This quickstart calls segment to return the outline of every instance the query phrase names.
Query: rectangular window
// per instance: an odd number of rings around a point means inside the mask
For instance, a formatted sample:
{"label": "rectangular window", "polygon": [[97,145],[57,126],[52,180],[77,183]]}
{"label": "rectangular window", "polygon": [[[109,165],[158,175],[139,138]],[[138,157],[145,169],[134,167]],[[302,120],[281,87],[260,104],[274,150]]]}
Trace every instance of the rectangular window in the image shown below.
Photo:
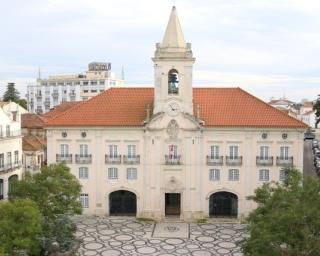
{"label": "rectangular window", "polygon": [[118,169],[116,168],[108,168],[108,179],[118,179]]}
{"label": "rectangular window", "polygon": [[137,169],[135,168],[128,168],[127,171],[127,179],[130,180],[136,180],[137,178]]}
{"label": "rectangular window", "polygon": [[239,181],[239,170],[237,169],[230,169],[229,172],[229,181]]}
{"label": "rectangular window", "polygon": [[6,136],[9,137],[10,135],[10,125],[6,125]]}
{"label": "rectangular window", "polygon": [[0,168],[3,167],[4,167],[4,154],[0,154]]}
{"label": "rectangular window", "polygon": [[10,165],[12,163],[11,152],[7,152],[7,164]]}
{"label": "rectangular window", "polygon": [[280,170],[279,176],[279,180],[281,181],[285,181],[286,179],[286,174],[285,170]]}
{"label": "rectangular window", "polygon": [[260,146],[260,159],[267,160],[269,156],[269,147],[267,146]]}
{"label": "rectangular window", "polygon": [[79,170],[79,179],[88,179],[88,167],[80,167]]}
{"label": "rectangular window", "polygon": [[210,153],[211,159],[219,159],[219,146],[211,146],[211,150]]}
{"label": "rectangular window", "polygon": [[107,146],[109,147],[109,156],[112,157],[117,157],[118,155],[118,146],[116,145],[111,145]]}
{"label": "rectangular window", "polygon": [[229,146],[229,155],[230,159],[238,159],[239,153],[239,147],[237,146]]}
{"label": "rectangular window", "polygon": [[67,156],[69,153],[69,145],[67,144],[61,144],[60,147],[61,153],[60,151],[61,155],[62,156]]}
{"label": "rectangular window", "polygon": [[169,145],[169,157],[170,159],[175,158],[177,158],[177,145]]}
{"label": "rectangular window", "polygon": [[89,208],[89,195],[87,194],[80,194],[80,202],[83,208]]}
{"label": "rectangular window", "polygon": [[19,160],[19,151],[14,151],[14,164],[18,164]]}
{"label": "rectangular window", "polygon": [[81,144],[80,147],[80,157],[88,156],[88,145],[86,144]]}
{"label": "rectangular window", "polygon": [[213,169],[209,170],[209,180],[212,181],[219,181],[220,179],[220,170],[218,169]]}
{"label": "rectangular window", "polygon": [[135,158],[136,156],[136,145],[128,145],[128,158]]}
{"label": "rectangular window", "polygon": [[288,160],[289,158],[289,147],[287,146],[281,146],[280,149],[280,159],[284,160]]}
{"label": "rectangular window", "polygon": [[269,181],[269,170],[263,169],[261,170],[259,170],[259,181]]}

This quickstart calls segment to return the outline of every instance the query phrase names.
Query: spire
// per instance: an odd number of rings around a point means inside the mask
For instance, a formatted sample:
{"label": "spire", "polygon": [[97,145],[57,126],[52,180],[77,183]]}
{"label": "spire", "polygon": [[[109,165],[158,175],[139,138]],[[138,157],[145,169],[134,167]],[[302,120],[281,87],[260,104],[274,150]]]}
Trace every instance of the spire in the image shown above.
{"label": "spire", "polygon": [[180,48],[185,48],[186,46],[185,40],[184,37],[179,20],[175,6],[173,6],[172,9],[169,20],[166,30],[163,40],[161,47]]}

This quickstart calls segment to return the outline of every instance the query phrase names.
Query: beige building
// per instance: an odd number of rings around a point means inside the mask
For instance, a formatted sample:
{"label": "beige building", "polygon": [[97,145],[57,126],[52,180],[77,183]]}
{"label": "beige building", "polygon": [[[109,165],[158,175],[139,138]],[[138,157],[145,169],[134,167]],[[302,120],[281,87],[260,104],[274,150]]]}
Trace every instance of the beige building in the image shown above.
{"label": "beige building", "polygon": [[5,109],[0,106],[0,200],[7,198],[10,186],[10,182],[15,179],[21,178],[22,172],[21,157],[22,159],[22,146],[21,125],[19,108]]}
{"label": "beige building", "polygon": [[194,59],[190,43],[185,42],[176,11],[173,7],[163,41],[157,44],[153,59],[155,72],[154,88],[113,88],[85,102],[76,105],[47,122],[48,163],[65,162],[79,179],[82,185],[82,193],[80,198],[85,214],[133,215],[161,220],[168,216],[175,216],[184,220],[191,220],[210,216],[219,217],[242,217],[254,209],[255,205],[246,199],[258,187],[271,180],[282,181],[285,177],[282,167],[293,165],[302,170],[303,158],[303,133],[307,126],[301,122],[272,107],[239,88],[193,88],[192,80]]}

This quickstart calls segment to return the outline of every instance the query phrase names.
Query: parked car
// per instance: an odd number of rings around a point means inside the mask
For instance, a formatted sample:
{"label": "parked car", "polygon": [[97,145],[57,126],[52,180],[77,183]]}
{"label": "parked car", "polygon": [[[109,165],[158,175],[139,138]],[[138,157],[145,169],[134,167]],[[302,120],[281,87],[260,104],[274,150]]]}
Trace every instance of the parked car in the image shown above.
{"label": "parked car", "polygon": [[316,148],[319,147],[319,141],[315,139],[312,141],[312,148]]}

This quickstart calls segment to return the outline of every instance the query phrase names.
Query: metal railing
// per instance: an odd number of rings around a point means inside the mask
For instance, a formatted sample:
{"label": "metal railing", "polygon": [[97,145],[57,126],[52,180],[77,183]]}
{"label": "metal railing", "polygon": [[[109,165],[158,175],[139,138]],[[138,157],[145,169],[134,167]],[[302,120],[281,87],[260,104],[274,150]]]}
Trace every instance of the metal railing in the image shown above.
{"label": "metal railing", "polygon": [[12,137],[21,136],[21,130],[16,130],[12,131],[0,132],[0,139],[3,138],[7,138]]}
{"label": "metal railing", "polygon": [[56,162],[60,163],[63,162],[68,163],[72,163],[72,154],[60,155],[62,154],[56,154]]}
{"label": "metal railing", "polygon": [[79,164],[90,164],[92,161],[92,156],[91,154],[87,155],[80,155],[76,154],[75,157],[75,162]]}
{"label": "metal railing", "polygon": [[207,165],[212,166],[219,166],[223,165],[223,156],[213,156],[207,155]]}
{"label": "metal railing", "polygon": [[181,155],[165,155],[165,164],[168,165],[180,165],[181,163]]}
{"label": "metal railing", "polygon": [[241,166],[242,164],[242,156],[233,157],[227,156],[226,157],[226,165],[231,166]]}
{"label": "metal railing", "polygon": [[108,164],[121,164],[121,155],[105,155],[105,163]]}
{"label": "metal railing", "polygon": [[257,156],[256,159],[256,165],[259,166],[272,166],[273,164],[273,157],[265,157]]}
{"label": "metal railing", "polygon": [[21,168],[21,161],[19,161],[17,162],[4,164],[0,166],[0,173],[7,173],[15,170],[19,168]]}
{"label": "metal railing", "polygon": [[293,157],[277,157],[276,161],[276,165],[279,166],[292,166],[293,164]]}
{"label": "metal railing", "polygon": [[123,155],[123,163],[126,164],[140,164],[140,155]]}
{"label": "metal railing", "polygon": [[57,92],[53,92],[52,95],[52,97],[56,98],[54,97],[59,97],[59,93]]}

